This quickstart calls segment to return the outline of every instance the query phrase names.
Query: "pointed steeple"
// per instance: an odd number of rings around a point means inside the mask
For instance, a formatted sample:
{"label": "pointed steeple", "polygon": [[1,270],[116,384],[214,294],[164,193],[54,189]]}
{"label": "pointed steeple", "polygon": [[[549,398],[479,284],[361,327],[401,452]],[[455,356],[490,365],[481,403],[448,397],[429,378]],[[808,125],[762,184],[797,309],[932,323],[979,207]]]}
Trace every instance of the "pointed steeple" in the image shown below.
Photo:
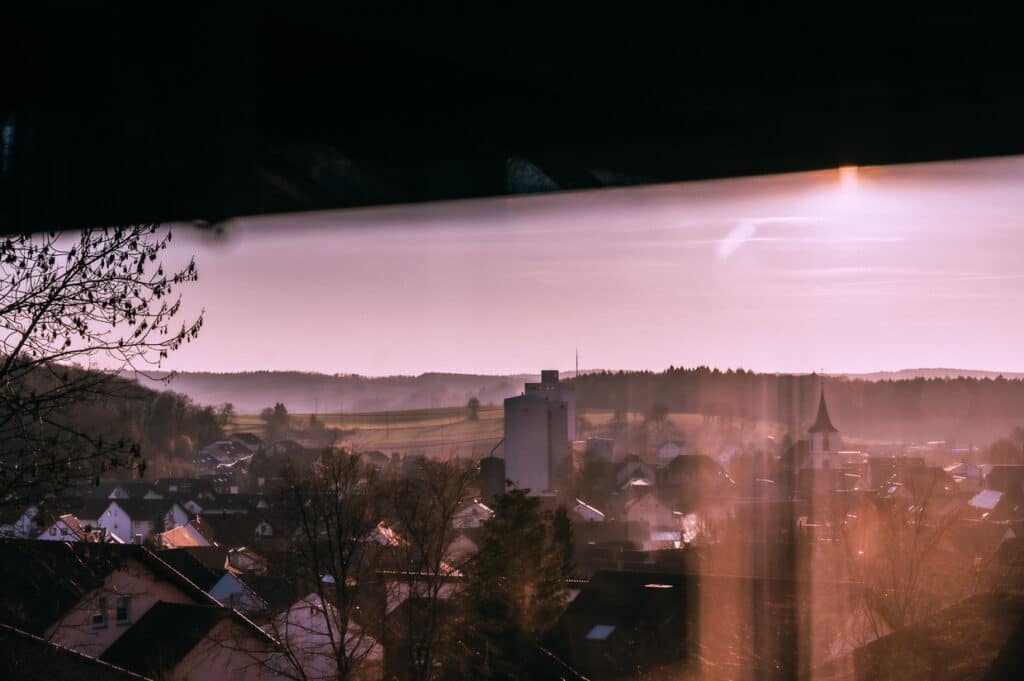
{"label": "pointed steeple", "polygon": [[828,412],[824,394],[824,384],[822,380],[820,399],[816,420],[812,426],[808,430],[809,433],[834,433],[839,432],[832,424]]}

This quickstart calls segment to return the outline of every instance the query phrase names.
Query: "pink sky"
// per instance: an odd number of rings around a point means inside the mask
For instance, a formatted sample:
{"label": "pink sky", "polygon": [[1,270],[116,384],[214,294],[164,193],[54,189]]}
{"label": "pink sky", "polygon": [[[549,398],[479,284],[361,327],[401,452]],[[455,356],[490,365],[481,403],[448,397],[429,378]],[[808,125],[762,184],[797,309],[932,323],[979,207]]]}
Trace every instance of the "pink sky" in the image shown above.
{"label": "pink sky", "polygon": [[222,240],[178,226],[168,261],[196,255],[201,280],[185,290],[187,310],[206,309],[206,324],[198,341],[173,354],[164,369],[221,371],[288,369],[380,375],[432,371],[508,373],[572,367],[577,346],[582,370],[706,365],[772,371],[858,372],[935,366],[1024,372],[1024,189],[1024,156],[948,163],[862,168],[854,174],[831,171],[523,197],[240,219],[229,222]]}

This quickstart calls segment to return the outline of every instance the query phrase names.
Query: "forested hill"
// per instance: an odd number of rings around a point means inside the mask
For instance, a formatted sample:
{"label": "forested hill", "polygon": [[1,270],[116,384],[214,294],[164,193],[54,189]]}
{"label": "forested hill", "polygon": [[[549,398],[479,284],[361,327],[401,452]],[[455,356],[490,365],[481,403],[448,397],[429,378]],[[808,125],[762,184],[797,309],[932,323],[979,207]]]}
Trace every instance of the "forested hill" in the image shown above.
{"label": "forested hill", "polygon": [[[914,441],[940,438],[963,444],[985,444],[1024,424],[1024,379],[990,378],[945,378],[877,381],[830,377],[824,380],[824,389],[833,423],[844,435],[864,439]],[[582,409],[623,409],[642,412],[661,405],[669,411],[701,413],[726,419],[737,418],[778,421],[795,433],[803,433],[814,418],[822,385],[820,377],[752,373],[740,370],[723,372],[702,367],[694,369],[671,369],[663,373],[639,372],[608,372],[583,375],[577,379],[577,406]]]}

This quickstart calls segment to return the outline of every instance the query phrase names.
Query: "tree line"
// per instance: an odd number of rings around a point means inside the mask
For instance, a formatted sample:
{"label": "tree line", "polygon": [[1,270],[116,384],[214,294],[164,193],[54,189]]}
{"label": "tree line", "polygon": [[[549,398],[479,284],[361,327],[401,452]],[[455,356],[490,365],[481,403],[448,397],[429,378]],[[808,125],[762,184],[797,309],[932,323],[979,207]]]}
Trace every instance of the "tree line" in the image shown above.
{"label": "tree line", "polygon": [[[953,439],[965,444],[990,442],[1024,420],[1024,380],[997,378],[942,378],[874,381],[827,377],[823,385],[832,419],[842,432],[868,438],[933,439]],[[673,412],[700,413],[723,419],[751,419],[777,422],[797,434],[813,419],[822,387],[822,377],[815,375],[767,374],[741,370],[723,371],[702,366],[694,368],[671,367],[663,372],[597,372],[573,378],[578,408],[650,413],[661,408]]]}

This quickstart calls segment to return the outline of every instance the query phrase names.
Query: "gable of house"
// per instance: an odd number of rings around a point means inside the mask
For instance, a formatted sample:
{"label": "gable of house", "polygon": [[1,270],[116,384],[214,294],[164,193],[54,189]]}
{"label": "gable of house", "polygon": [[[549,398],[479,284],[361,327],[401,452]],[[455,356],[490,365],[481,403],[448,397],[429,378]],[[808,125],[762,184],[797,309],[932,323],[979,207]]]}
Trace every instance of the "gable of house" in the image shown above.
{"label": "gable of house", "polygon": [[275,643],[254,625],[227,608],[187,604],[161,602],[156,604],[117,642],[102,655],[100,659],[153,678],[170,678],[200,681],[207,679],[225,681],[273,678],[270,670]]}

